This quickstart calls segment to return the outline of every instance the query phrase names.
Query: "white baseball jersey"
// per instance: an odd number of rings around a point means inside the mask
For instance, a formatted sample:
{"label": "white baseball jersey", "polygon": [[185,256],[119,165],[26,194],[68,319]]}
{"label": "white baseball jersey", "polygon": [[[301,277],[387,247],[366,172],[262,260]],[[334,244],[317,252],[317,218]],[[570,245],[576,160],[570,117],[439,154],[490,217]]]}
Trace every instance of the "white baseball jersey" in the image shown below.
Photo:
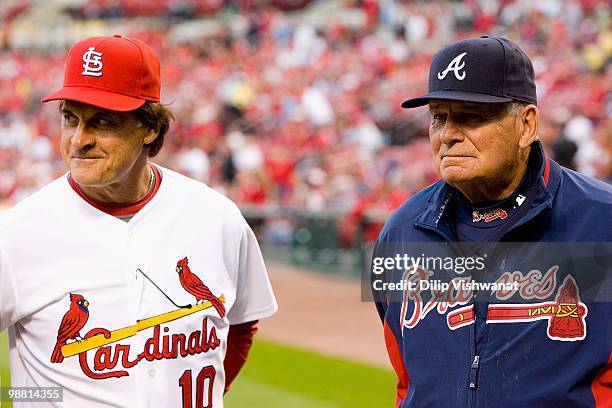
{"label": "white baseball jersey", "polygon": [[[268,317],[276,312],[277,306],[255,236],[235,205],[229,200],[203,184],[166,169],[161,169],[163,176],[158,192],[128,223],[92,207],[77,195],[63,176],[0,216],[0,330],[9,327],[10,358],[12,386],[63,387],[63,403],[56,403],[58,407],[112,406],[117,407],[222,407],[225,377],[223,367],[229,326]],[[191,308],[176,308],[139,270],[143,272],[178,305],[193,304]],[[189,270],[190,283],[181,282],[181,276]],[[55,406],[51,403],[31,403],[32,407]],[[227,315],[220,317],[219,302],[223,303]]]}

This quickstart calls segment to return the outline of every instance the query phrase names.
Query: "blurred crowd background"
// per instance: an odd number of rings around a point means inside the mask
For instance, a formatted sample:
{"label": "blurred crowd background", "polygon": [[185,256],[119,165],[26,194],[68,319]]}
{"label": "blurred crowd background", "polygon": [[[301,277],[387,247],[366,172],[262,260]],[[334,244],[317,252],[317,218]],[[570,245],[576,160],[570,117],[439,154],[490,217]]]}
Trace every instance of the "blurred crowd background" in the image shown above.
{"label": "blurred crowd background", "polygon": [[573,169],[612,182],[612,64],[612,36],[609,2],[592,0],[348,1],[271,0],[267,1],[189,0],[1,0],[0,5],[0,207],[10,206],[66,171],[58,150],[59,118],[56,104],[40,104],[40,97],[61,87],[66,51],[72,43],[88,36],[118,34],[140,38],[152,46],[162,61],[162,100],[178,115],[162,152],[153,161],[211,185],[237,202],[256,225],[263,240],[277,244],[312,239],[312,231],[297,228],[305,214],[331,222],[334,242],[344,248],[374,237],[387,214],[420,189],[436,180],[427,135],[429,116],[427,109],[402,110],[401,100],[426,92],[428,66],[433,53],[454,40],[486,34],[508,37],[519,44],[534,61],[541,118],[540,136],[550,157]]}

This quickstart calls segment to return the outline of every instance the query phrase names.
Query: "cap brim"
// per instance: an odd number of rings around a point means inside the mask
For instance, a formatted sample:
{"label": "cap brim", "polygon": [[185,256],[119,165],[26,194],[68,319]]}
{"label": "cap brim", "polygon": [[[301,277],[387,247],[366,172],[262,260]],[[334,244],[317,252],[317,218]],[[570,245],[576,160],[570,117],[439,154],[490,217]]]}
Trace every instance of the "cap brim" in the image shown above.
{"label": "cap brim", "polygon": [[113,93],[108,91],[86,87],[73,87],[67,86],[56,92],[45,97],[40,101],[45,102],[56,100],[67,100],[79,102],[109,110],[118,111],[129,111],[137,109],[145,103],[144,99],[129,96],[121,94]]}
{"label": "cap brim", "polygon": [[404,108],[412,108],[427,105],[431,99],[464,101],[469,102],[492,103],[500,103],[509,102],[513,100],[512,98],[501,97],[478,93],[454,91],[436,91],[426,95],[404,101],[400,106]]}

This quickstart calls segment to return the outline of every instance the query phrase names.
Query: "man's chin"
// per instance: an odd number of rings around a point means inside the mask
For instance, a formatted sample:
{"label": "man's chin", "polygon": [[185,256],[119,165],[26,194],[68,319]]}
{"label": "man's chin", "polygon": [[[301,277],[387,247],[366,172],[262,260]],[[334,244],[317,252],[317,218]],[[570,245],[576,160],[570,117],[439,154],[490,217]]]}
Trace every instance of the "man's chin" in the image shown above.
{"label": "man's chin", "polygon": [[71,177],[79,186],[84,187],[100,187],[105,184],[101,178],[98,175],[72,168],[70,171],[71,173]]}
{"label": "man's chin", "polygon": [[475,179],[471,174],[464,169],[456,166],[450,166],[442,169],[440,173],[442,178],[446,183],[454,186],[464,184]]}

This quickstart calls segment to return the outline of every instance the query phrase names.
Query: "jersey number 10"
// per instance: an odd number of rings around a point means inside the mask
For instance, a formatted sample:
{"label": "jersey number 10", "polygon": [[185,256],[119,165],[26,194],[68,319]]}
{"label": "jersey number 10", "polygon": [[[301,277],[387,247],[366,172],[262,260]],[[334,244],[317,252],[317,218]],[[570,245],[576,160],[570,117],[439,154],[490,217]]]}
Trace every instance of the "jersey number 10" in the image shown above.
{"label": "jersey number 10", "polygon": [[[195,408],[213,408],[212,400],[213,394],[213,387],[216,371],[213,366],[206,366],[198,373],[196,380],[196,403]],[[192,370],[185,370],[179,380],[179,385],[182,389],[182,408],[193,408],[192,399]],[[204,406],[204,392],[206,380],[208,380],[207,395],[207,402]]]}

